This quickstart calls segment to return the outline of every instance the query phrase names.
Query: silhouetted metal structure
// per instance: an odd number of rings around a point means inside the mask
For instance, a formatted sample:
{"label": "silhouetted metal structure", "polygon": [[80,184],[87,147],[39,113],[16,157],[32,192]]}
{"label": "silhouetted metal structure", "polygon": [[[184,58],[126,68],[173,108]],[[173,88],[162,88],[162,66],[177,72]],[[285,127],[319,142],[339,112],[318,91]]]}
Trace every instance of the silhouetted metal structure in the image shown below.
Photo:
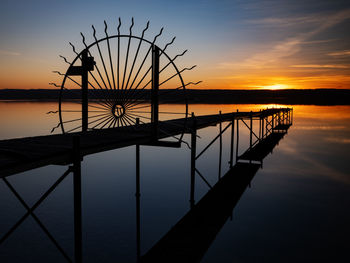
{"label": "silhouetted metal structure", "polygon": [[[95,42],[87,46],[83,35],[83,42],[85,49],[78,54],[72,44],[73,50],[77,56],[71,63],[64,59],[70,66],[65,74],[57,73],[64,76],[59,101],[59,123],[55,128],[61,127],[63,134],[14,139],[0,141],[0,160],[0,176],[27,211],[0,239],[0,245],[31,215],[68,262],[83,262],[82,237],[81,162],[85,156],[123,147],[136,145],[136,217],[137,262],[194,262],[199,261],[237,202],[265,158],[285,134],[292,123],[292,108],[277,108],[261,110],[256,112],[236,112],[203,116],[192,115],[188,119],[188,108],[185,87],[193,83],[184,84],[181,73],[193,68],[178,70],[173,61],[186,52],[171,58],[165,53],[166,48],[173,43],[174,39],[162,49],[154,44],[162,29],[152,42],[144,39],[144,34],[148,27],[148,22],[140,37],[132,36],[133,19],[129,35],[121,35],[119,31],[121,24],[119,19],[118,34],[113,36],[107,35],[107,24],[105,23],[106,38],[97,40],[95,28],[93,34]],[[191,149],[190,184],[190,212],[146,254],[141,257],[140,196],[141,192],[140,179],[140,145],[147,145],[173,147],[182,147],[184,133],[190,134],[191,141],[187,146]],[[33,212],[71,172],[73,174],[74,222],[74,260],[66,253]],[[51,164],[56,165],[70,165],[66,171],[39,199],[31,208],[22,198],[6,178],[11,175]],[[218,182],[215,186],[210,184],[196,166],[196,161],[219,139],[219,153]],[[202,151],[197,152],[197,131],[204,128],[219,125],[219,133]],[[229,172],[222,177],[222,134],[231,127]],[[206,183],[210,190],[197,205],[195,199],[195,184],[197,175]],[[249,129],[249,148],[243,153],[239,154],[239,129],[242,124]],[[161,104],[179,102],[171,100],[178,97],[181,93],[183,112],[166,112]],[[162,91],[159,87],[175,77],[179,78],[180,86]],[[148,45],[135,74],[133,75],[138,56],[142,51],[141,47],[144,42]],[[140,81],[138,77],[151,51],[150,64],[144,71]],[[126,40],[125,59],[121,64],[121,45]],[[160,79],[169,65],[172,65],[174,73]],[[113,38],[117,47],[116,56],[112,56],[111,47]],[[132,40],[138,40],[134,47],[135,55],[130,59],[130,51],[133,47]],[[110,66],[108,71],[103,54],[107,55]],[[65,114],[77,114],[71,119],[64,119]],[[258,134],[253,130],[253,123],[258,123]],[[78,96],[72,97],[65,94],[66,90]],[[102,42],[107,46],[107,52],[102,51]],[[165,138],[175,138],[177,141],[164,141]],[[68,81],[78,90],[68,87]],[[197,222],[200,217],[202,221],[199,228]],[[64,104],[70,105],[72,109],[66,109]],[[160,60],[162,55],[166,58],[166,62]],[[151,82],[151,90],[145,89]],[[173,119],[174,114],[178,114],[179,118]],[[76,61],[81,61],[81,65],[75,65]],[[93,55],[94,48],[97,56]],[[189,244],[186,240],[194,241]],[[218,203],[223,206],[212,205]],[[223,128],[224,123],[228,124]]]}

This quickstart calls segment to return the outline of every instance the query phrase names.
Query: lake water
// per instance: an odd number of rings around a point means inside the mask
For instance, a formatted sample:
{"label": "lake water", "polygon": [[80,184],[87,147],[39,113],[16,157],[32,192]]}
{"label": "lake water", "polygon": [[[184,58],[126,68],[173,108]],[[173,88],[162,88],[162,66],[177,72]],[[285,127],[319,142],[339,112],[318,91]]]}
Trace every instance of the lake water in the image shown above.
{"label": "lake water", "polygon": [[[350,106],[294,106],[294,122],[288,133],[270,155],[265,158],[263,168],[259,170],[234,209],[231,220],[227,221],[209,248],[201,262],[350,262],[350,210]],[[85,157],[82,166],[83,232],[83,262],[136,262],[135,151],[135,146],[106,152]],[[190,150],[184,144],[179,150],[160,147],[141,146],[141,254],[146,253],[189,209],[190,169]],[[51,128],[57,125],[57,117],[45,113],[58,107],[56,103],[30,102],[0,102],[0,139],[49,134]],[[0,262],[67,262],[33,218],[29,216],[0,247]],[[70,257],[74,255],[72,176],[70,174],[35,211],[36,215]],[[9,181],[30,207],[68,167],[48,166],[8,177]],[[0,184],[0,239],[26,211],[2,180]],[[205,154],[198,159],[197,166],[211,184],[216,184],[218,171],[218,141]],[[280,107],[284,105],[190,105],[190,110],[200,115],[223,112],[259,110],[269,107]],[[218,127],[211,127],[199,131],[198,152],[206,146],[218,133]],[[228,170],[230,132],[228,128],[223,138],[223,174]],[[203,181],[196,177],[196,202],[210,190]],[[248,130],[240,125],[240,152],[244,151],[249,138]],[[189,141],[189,137],[185,135],[184,140]]]}

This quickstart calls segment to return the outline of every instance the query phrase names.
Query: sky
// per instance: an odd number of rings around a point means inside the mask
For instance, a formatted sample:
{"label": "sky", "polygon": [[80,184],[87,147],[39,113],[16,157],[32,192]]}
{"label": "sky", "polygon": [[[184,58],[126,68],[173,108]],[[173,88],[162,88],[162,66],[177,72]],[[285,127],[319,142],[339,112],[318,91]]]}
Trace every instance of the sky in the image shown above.
{"label": "sky", "polygon": [[197,65],[194,70],[182,73],[186,81],[204,81],[193,88],[212,89],[278,89],[295,88],[299,89],[312,88],[350,88],[350,1],[298,0],[261,0],[257,1],[221,0],[204,1],[196,0],[160,1],[156,0],[140,1],[105,1],[76,1],[2,0],[0,12],[0,89],[28,89],[51,88],[49,82],[60,83],[60,77],[52,73],[55,69],[65,73],[67,66],[58,55],[63,55],[71,60],[75,57],[68,42],[81,45],[80,31],[91,37],[92,33],[91,24],[95,25],[97,31],[103,33],[105,20],[109,26],[109,32],[116,31],[119,16],[122,21],[121,31],[127,33],[133,16],[135,23],[134,32],[140,34],[149,20],[150,26],[147,38],[151,39],[164,27],[162,38],[163,45],[176,36],[172,49],[175,55],[188,48],[188,51],[177,64],[180,68]]}

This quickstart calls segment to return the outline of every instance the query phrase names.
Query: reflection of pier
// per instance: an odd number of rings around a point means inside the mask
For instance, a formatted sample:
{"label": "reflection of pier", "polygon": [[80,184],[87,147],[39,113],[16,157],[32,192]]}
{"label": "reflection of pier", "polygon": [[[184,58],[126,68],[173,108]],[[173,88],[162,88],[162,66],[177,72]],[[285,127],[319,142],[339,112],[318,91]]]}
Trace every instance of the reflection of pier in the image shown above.
{"label": "reflection of pier", "polygon": [[[193,205],[191,210],[160,240],[142,257],[141,262],[199,262],[205,253],[228,218],[232,216],[233,210],[247,187],[260,167],[260,164],[249,162],[237,162],[209,191],[196,205]],[[242,159],[255,160],[261,161],[278,143],[283,137],[286,131],[279,133],[272,133],[264,138],[251,149],[249,149],[238,158]]]}
{"label": "reflection of pier", "polygon": [[[75,262],[83,262],[81,214],[81,162],[84,156],[91,154],[128,146],[136,145],[136,182],[137,236],[137,258],[148,262],[162,260],[168,263],[170,258],[177,262],[191,262],[200,260],[222,226],[232,212],[235,205],[261,164],[263,159],[275,146],[287,131],[292,122],[292,110],[288,108],[270,109],[255,112],[240,112],[194,117],[187,119],[176,119],[158,123],[156,133],[152,124],[135,124],[134,126],[90,131],[79,133],[33,137],[0,141],[0,176],[27,211],[0,239],[0,246],[18,227],[27,217],[32,216],[69,263],[73,261],[62,248],[35,214],[34,211],[71,172],[73,174],[74,208]],[[140,237],[140,145],[147,145],[171,147],[180,147],[181,142],[161,141],[162,139],[174,136],[183,132],[184,126],[186,132],[191,134],[191,167],[190,178],[191,182],[190,197],[190,203],[191,211],[145,255],[141,258]],[[45,166],[50,164],[71,165],[63,175],[50,187],[32,207],[28,206],[22,198],[5,177],[24,171]],[[218,184],[211,186],[196,166],[196,160],[218,139],[220,144]],[[219,134],[201,152],[197,153],[197,130],[219,124]],[[230,161],[230,170],[225,176],[221,177],[222,135],[231,126]],[[196,204],[194,196],[196,174],[212,189]],[[248,149],[243,154],[239,154],[239,130],[243,125],[249,129],[249,142]],[[222,123],[228,123],[226,127],[222,127]],[[168,254],[164,260],[164,253]],[[234,151],[236,156],[234,162]]]}

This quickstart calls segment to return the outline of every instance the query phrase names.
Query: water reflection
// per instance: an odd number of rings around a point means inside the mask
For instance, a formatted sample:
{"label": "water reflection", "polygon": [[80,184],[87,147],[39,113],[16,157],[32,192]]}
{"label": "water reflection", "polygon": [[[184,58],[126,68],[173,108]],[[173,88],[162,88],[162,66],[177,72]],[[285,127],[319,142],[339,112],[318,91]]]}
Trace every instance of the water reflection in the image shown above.
{"label": "water reflection", "polygon": [[[343,261],[347,257],[350,216],[347,207],[349,203],[349,158],[347,144],[350,128],[350,107],[294,106],[294,126],[271,155],[267,156],[263,169],[259,171],[252,182],[252,187],[243,195],[235,208],[232,221],[225,224],[203,258],[202,262],[231,262],[235,261],[252,262],[278,262]],[[83,249],[85,262],[107,262],[111,261],[132,262],[136,260],[136,244],[135,177],[135,147],[130,147],[86,157],[83,166]],[[141,254],[145,254],[155,244],[187,213],[189,205],[189,153],[188,149],[168,149],[153,147],[141,147],[141,204],[140,208]],[[64,262],[64,258],[32,218],[28,218],[0,248],[0,262]],[[70,257],[74,257],[73,235],[72,178],[68,176],[62,183],[35,212],[38,217]],[[64,171],[63,167],[46,167],[8,178],[11,183],[30,207]],[[5,184],[0,183],[0,199],[1,209],[0,232],[4,232],[26,212]],[[199,169],[206,172],[207,180],[213,184],[217,181],[218,143],[198,161]],[[52,109],[48,104],[41,110],[37,104],[37,115],[28,113],[24,123],[28,124],[32,118],[43,125],[39,132],[46,133],[52,128],[37,117]],[[218,126],[199,131],[201,149],[216,135]],[[22,136],[35,135],[34,127],[20,128],[13,115],[11,120],[5,120],[16,128],[12,133]],[[203,113],[215,113],[223,105],[193,105],[192,110],[196,111],[196,106]],[[205,183],[198,181],[196,185],[196,201],[209,192]],[[223,111],[242,110],[250,105],[225,105]],[[229,136],[224,135],[224,156],[229,157]],[[10,139],[11,133],[3,130],[1,135]],[[239,148],[242,153],[249,142]],[[265,106],[253,105],[258,109]],[[247,133],[241,126],[242,134]],[[32,106],[26,104],[27,110]]]}

